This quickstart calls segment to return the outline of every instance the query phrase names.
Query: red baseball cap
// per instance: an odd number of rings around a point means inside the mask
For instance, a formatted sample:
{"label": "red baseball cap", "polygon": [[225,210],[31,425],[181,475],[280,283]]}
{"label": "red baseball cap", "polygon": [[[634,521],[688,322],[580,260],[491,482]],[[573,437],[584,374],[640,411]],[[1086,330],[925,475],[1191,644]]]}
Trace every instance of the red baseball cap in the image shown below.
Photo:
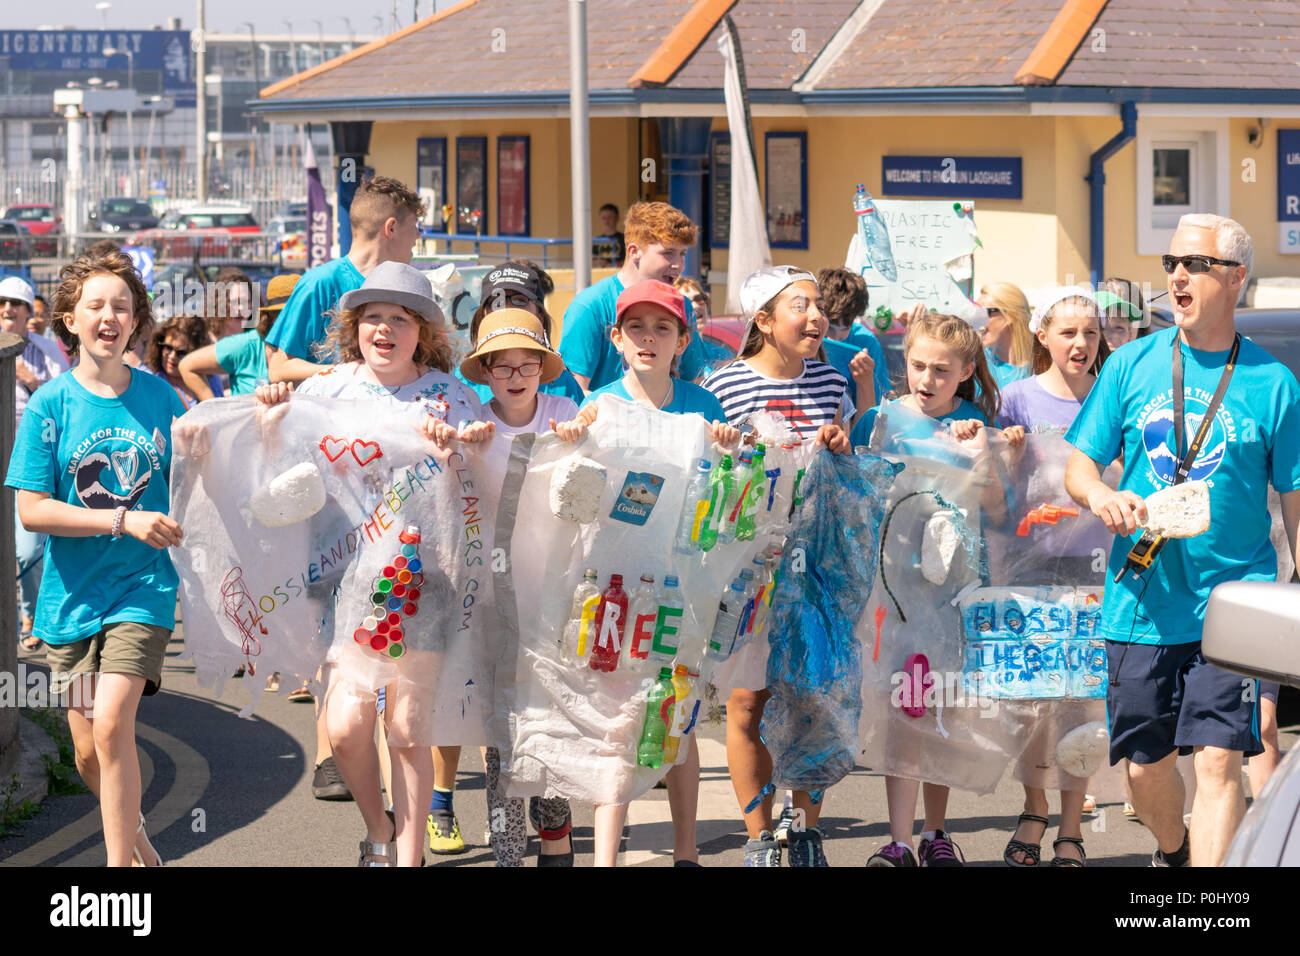
{"label": "red baseball cap", "polygon": [[618,297],[616,303],[616,325],[621,324],[625,313],[632,306],[639,303],[649,303],[659,306],[676,318],[683,329],[687,329],[685,299],[682,293],[666,283],[658,280],[647,279],[636,283],[626,288]]}

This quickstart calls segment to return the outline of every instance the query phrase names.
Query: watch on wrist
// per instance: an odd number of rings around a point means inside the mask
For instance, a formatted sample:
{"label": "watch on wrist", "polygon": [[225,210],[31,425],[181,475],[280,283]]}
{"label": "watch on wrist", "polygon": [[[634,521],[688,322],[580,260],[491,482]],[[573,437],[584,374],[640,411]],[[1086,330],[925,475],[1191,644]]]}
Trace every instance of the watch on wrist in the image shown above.
{"label": "watch on wrist", "polygon": [[126,506],[119,506],[115,511],[111,531],[112,538],[117,539],[122,537],[124,520],[127,510]]}

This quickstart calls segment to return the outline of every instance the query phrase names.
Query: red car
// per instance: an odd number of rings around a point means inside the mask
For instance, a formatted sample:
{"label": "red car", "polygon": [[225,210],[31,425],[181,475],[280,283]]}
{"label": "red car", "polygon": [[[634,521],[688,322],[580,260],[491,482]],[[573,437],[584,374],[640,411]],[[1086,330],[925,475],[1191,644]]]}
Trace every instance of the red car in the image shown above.
{"label": "red car", "polygon": [[244,247],[244,240],[231,238],[242,235],[255,236],[262,232],[249,207],[231,204],[195,206],[167,213],[156,229],[145,230],[132,235],[129,240],[131,245],[152,246],[159,255],[172,258],[189,258],[196,252],[205,257],[236,257]]}
{"label": "red car", "polygon": [[0,215],[0,219],[15,221],[31,236],[47,236],[51,238],[33,242],[33,253],[39,255],[56,255],[58,250],[58,236],[61,231],[62,217],[58,215],[53,205],[40,203],[12,204]]}

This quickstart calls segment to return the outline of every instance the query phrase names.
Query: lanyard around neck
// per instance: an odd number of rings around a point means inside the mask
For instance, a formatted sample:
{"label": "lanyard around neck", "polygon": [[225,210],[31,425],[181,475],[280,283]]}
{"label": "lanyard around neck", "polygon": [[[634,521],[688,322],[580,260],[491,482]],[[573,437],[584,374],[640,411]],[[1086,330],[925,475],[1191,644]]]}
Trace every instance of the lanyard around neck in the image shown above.
{"label": "lanyard around neck", "polygon": [[[1215,415],[1225,394],[1236,364],[1241,340],[1241,333],[1235,333],[1233,343],[1213,397],[1186,453],[1181,459],[1172,483],[1178,484],[1186,480],[1194,461],[1208,434]],[[1184,387],[1180,337],[1177,333],[1174,337],[1172,365],[1173,373],[1173,404],[1176,456],[1182,454],[1184,434]]]}

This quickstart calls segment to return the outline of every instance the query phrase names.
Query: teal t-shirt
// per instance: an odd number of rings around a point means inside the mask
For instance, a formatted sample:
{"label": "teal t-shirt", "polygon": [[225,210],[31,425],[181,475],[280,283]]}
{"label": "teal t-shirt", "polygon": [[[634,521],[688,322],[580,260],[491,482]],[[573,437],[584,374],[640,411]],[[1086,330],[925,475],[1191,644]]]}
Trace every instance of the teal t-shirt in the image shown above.
{"label": "teal t-shirt", "polygon": [[215,345],[216,359],[230,377],[231,395],[251,394],[258,385],[269,382],[264,341],[255,329],[220,339]]}
{"label": "teal t-shirt", "polygon": [[[610,333],[616,322],[616,302],[624,287],[616,273],[579,292],[565,311],[559,350],[569,371],[590,378],[590,390],[596,390],[620,378],[624,372],[622,357],[610,339]],[[707,367],[707,356],[695,328],[694,309],[688,298],[686,302],[686,323],[690,333],[690,342],[679,359],[678,370],[681,377],[689,382],[699,377]]]}
{"label": "teal t-shirt", "polygon": [[[674,378],[672,399],[661,411],[676,414],[700,414],[709,424],[716,421],[725,423],[727,419],[721,404],[713,393],[700,386]],[[612,383],[589,393],[581,404],[580,408],[592,403],[602,394],[606,394],[630,401],[634,401],[624,385],[623,378],[621,377]]]}
{"label": "teal t-shirt", "polygon": [[992,348],[985,348],[984,351],[987,365],[992,376],[1000,389],[1012,382],[1029,377],[1032,373],[1031,364],[1017,365],[1001,361]]}
{"label": "teal t-shirt", "polygon": [[[1200,641],[1208,594],[1221,581],[1275,579],[1277,555],[1270,541],[1271,520],[1267,505],[1269,483],[1281,494],[1300,488],[1300,387],[1291,371],[1252,342],[1243,339],[1234,375],[1188,479],[1205,479],[1210,487],[1211,529],[1195,538],[1169,540],[1142,580],[1127,573],[1118,584],[1106,584],[1101,633],[1111,641],[1171,645]],[[1173,427],[1171,357],[1176,327],[1131,342],[1110,356],[1065,439],[1103,467],[1123,454],[1124,469],[1119,488],[1144,497],[1171,484],[1177,464]],[[1185,444],[1191,441],[1215,391],[1229,353],[1197,350],[1180,343],[1184,365]],[[1137,536],[1115,536],[1109,560],[1108,581],[1125,565],[1125,558]]]}
{"label": "teal t-shirt", "polygon": [[316,354],[312,346],[324,341],[329,321],[326,313],[337,308],[342,294],[361,287],[365,279],[348,258],[344,256],[307,271],[294,287],[288,299],[266,338],[266,343],[277,347],[292,357],[328,365],[328,360]]}
{"label": "teal t-shirt", "polygon": [[[104,398],[88,392],[71,372],[57,377],[34,393],[18,430],[6,480],[8,487],[49,493],[53,499],[78,507],[113,510],[122,505],[132,510],[168,512],[172,420],[186,411],[174,389],[160,378],[134,368],[129,388],[117,398]],[[34,634],[51,645],[64,645],[95,635],[107,624],[134,621],[174,629],[178,578],[168,554],[126,535],[114,540],[109,534],[73,538],[51,534],[46,539],[43,574],[35,614]]]}
{"label": "teal t-shirt", "polygon": [[[867,410],[856,423],[850,434],[850,443],[853,448],[870,445],[870,437],[876,421],[879,407],[897,404],[901,399],[890,399]],[[967,399],[959,399],[959,403],[952,412],[935,420],[944,423],[974,419],[986,425],[990,424],[987,418],[977,405]]]}

